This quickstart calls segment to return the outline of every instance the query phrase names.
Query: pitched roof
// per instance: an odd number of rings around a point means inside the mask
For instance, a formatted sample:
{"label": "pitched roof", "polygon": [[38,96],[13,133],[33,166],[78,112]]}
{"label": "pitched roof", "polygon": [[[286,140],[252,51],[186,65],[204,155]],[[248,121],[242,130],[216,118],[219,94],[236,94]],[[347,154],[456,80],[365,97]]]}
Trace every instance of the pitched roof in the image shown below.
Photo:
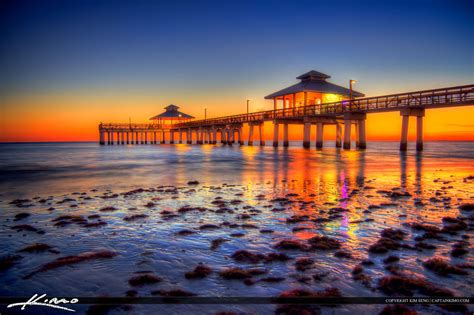
{"label": "pitched roof", "polygon": [[175,105],[171,104],[165,107],[166,111],[162,113],[151,118],[150,119],[150,120],[161,119],[159,118],[170,119],[174,118],[179,119],[191,119],[196,118],[192,116],[179,111],[178,112],[179,107]]}
{"label": "pitched roof", "polygon": [[[331,83],[326,81],[326,79],[331,77],[321,72],[312,70],[308,72],[297,77],[301,82],[266,96],[265,95],[265,99],[272,99],[280,96],[287,95],[300,92],[318,92],[336,94],[350,96],[350,89]],[[352,93],[353,97],[363,97],[364,94],[353,90]]]}
{"label": "pitched roof", "polygon": [[330,78],[330,76],[326,74],[313,70],[310,71],[301,75],[296,78],[302,80],[309,79],[320,79],[324,80]]}

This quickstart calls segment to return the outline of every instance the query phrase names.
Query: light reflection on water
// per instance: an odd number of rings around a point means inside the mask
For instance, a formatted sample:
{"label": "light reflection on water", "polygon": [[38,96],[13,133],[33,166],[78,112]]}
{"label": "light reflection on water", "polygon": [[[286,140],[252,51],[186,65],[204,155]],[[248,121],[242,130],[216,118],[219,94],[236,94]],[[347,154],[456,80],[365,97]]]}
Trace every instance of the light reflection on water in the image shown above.
{"label": "light reflection on water", "polygon": [[[407,232],[411,241],[418,234],[402,224],[417,221],[440,225],[442,217],[459,215],[458,204],[473,197],[471,183],[463,180],[473,173],[474,143],[427,143],[424,153],[399,154],[396,143],[370,143],[367,151],[344,151],[329,147],[322,150],[306,150],[296,146],[288,149],[267,147],[216,147],[207,145],[99,146],[94,143],[64,144],[0,144],[0,171],[1,211],[0,254],[4,256],[34,242],[49,243],[62,253],[21,254],[26,258],[0,276],[0,295],[27,295],[39,292],[61,295],[96,296],[100,295],[121,296],[130,288],[127,282],[134,271],[151,270],[164,278],[164,282],[152,287],[146,286],[137,289],[139,295],[148,296],[151,290],[179,287],[201,295],[216,296],[273,296],[292,288],[320,289],[335,286],[346,296],[372,296],[382,294],[366,288],[351,278],[351,269],[368,256],[377,263],[367,271],[374,281],[387,274],[381,261],[386,255],[368,255],[367,247],[378,239],[381,230],[387,227],[401,228]],[[291,257],[310,256],[316,260],[316,268],[309,273],[327,271],[330,275],[321,282],[299,283],[293,261],[286,263],[260,264],[269,270],[269,276],[286,276],[286,281],[274,284],[264,283],[248,286],[239,281],[223,280],[215,272],[207,279],[190,281],[182,276],[199,262],[204,262],[217,271],[225,267],[253,265],[236,263],[229,257],[235,250],[244,249],[267,253],[273,251],[272,245],[284,238],[307,239],[318,234],[328,235],[342,241],[344,249],[350,251],[356,259],[346,260],[334,257],[331,252],[304,253],[289,251]],[[425,270],[421,264],[426,258],[437,255],[448,257],[451,263],[473,262],[472,254],[461,258],[450,258],[451,242],[437,244],[437,250],[426,250],[420,253],[403,250],[396,252],[403,268],[453,290],[458,295],[469,295],[474,281],[461,276],[439,277]],[[120,254],[111,260],[98,260],[39,274],[29,280],[21,280],[22,276],[57,257],[98,250],[113,250]],[[219,196],[227,200],[240,199],[244,203],[234,206],[236,213],[192,212],[164,221],[159,212],[163,210],[175,211],[184,204],[216,209],[210,202]],[[195,229],[205,223],[219,224],[225,221],[243,223],[236,216],[246,212],[245,204],[262,211],[244,222],[257,225],[258,229],[234,228],[225,227],[188,236],[175,236],[180,229]],[[201,183],[194,192],[187,187],[179,190],[177,195],[159,192],[146,192],[127,198],[102,199],[97,197],[107,190],[118,193],[133,189],[172,185],[184,188],[191,179]],[[60,228],[53,226],[51,220],[61,214],[88,215],[97,213],[108,223],[105,227],[88,229],[75,224]],[[293,215],[319,216],[319,211],[339,206],[350,210],[340,218],[321,224],[306,222],[287,224],[285,219]],[[26,232],[14,233],[10,228],[14,214],[25,211],[34,215],[20,222],[38,227],[46,231],[44,235]],[[368,206],[393,201],[376,191],[399,188],[412,194],[412,198],[403,198],[391,206],[365,213]],[[55,196],[50,205],[33,202],[34,206],[20,209],[8,204],[14,198],[48,197]],[[296,193],[294,198],[301,202],[287,205],[282,213],[269,211],[275,206],[270,199]],[[215,307],[208,310],[230,310],[271,313],[274,306]],[[372,312],[380,310],[380,306],[345,306],[337,309],[342,313]],[[192,306],[171,306],[159,312],[195,313]],[[145,213],[149,218],[135,222],[123,222],[125,215]],[[215,252],[209,249],[210,241],[218,237],[228,239]],[[438,192],[451,200],[443,203],[428,201]],[[162,198],[152,210],[143,206],[154,197]],[[99,208],[111,205],[120,210],[109,213],[98,212]],[[145,306],[134,306],[134,313],[145,313],[149,311]],[[77,200],[71,203],[57,204],[66,195]],[[85,192],[94,199],[86,200],[72,192]],[[426,206],[414,207],[414,197],[424,201]],[[274,229],[274,234],[260,234],[259,229]],[[306,227],[310,229],[293,232],[293,227]],[[245,233],[244,237],[230,237],[235,232]],[[354,223],[369,218],[375,221]],[[47,211],[48,206],[53,206],[55,211]]]}

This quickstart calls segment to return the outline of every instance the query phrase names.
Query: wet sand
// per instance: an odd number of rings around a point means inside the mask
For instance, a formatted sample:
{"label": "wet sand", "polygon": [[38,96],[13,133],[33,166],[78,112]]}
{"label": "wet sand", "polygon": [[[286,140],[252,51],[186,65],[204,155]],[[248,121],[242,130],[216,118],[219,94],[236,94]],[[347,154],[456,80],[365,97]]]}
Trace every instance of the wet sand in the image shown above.
{"label": "wet sand", "polygon": [[[428,157],[407,156],[405,167],[394,156],[385,158],[385,168],[377,166],[374,161],[360,163],[360,154],[354,159],[349,152],[338,172],[314,172],[309,169],[284,167],[264,176],[263,180],[212,180],[191,174],[171,185],[140,185],[130,182],[130,189],[103,189],[99,186],[86,190],[57,194],[23,196],[19,198],[4,194],[1,198],[0,264],[1,296],[29,296],[35,293],[75,296],[365,296],[472,296],[474,264],[472,245],[474,220],[473,171],[469,160],[432,160]],[[291,311],[330,314],[362,314],[383,312],[383,305],[347,305],[335,307],[296,307],[269,305],[159,305],[135,305],[110,309],[109,314],[126,313],[195,314],[199,312],[210,314],[221,312],[272,314]],[[467,310],[461,307],[448,309],[437,306],[408,306],[407,309],[420,313],[454,313]],[[103,310],[92,306],[74,305],[82,313]],[[331,154],[325,153],[319,162],[331,163]],[[297,162],[313,167],[315,160]],[[400,313],[404,308],[385,310]],[[289,162],[294,160],[290,149]]]}

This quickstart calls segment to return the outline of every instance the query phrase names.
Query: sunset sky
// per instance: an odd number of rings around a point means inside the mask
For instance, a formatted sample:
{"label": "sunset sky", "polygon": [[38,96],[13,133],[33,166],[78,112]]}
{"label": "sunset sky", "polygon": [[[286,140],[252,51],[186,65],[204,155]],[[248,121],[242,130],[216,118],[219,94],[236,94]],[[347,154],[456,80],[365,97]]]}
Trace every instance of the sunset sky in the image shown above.
{"label": "sunset sky", "polygon": [[[241,113],[246,110],[246,99],[251,99],[250,111],[272,109],[272,101],[264,100],[264,96],[297,82],[295,77],[312,69],[331,75],[330,82],[348,87],[349,78],[357,80],[355,89],[371,96],[474,83],[474,1],[187,1],[43,1],[2,1],[0,5],[0,141],[79,141],[98,140],[98,122],[146,122],[170,103],[180,106],[182,111],[202,119],[206,107],[209,117]],[[425,121],[425,140],[474,140],[474,106],[428,110]],[[368,139],[399,140],[401,120],[398,112],[370,115],[367,122]],[[302,127],[293,126],[290,130],[292,139],[301,139]],[[326,138],[332,138],[334,131],[327,127]],[[271,138],[269,123],[267,137]]]}

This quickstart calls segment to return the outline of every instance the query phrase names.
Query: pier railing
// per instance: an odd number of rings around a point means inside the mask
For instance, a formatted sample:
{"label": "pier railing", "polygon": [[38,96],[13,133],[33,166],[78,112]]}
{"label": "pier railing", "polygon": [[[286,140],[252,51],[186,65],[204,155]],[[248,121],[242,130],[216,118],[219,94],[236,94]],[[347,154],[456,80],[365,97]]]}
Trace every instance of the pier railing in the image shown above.
{"label": "pier railing", "polygon": [[101,123],[99,126],[100,129],[108,131],[120,131],[127,130],[132,132],[136,130],[137,131],[149,131],[167,129],[174,127],[174,125],[168,124],[140,124],[132,123],[128,124],[124,123]]}
{"label": "pier railing", "polygon": [[395,94],[365,98],[313,105],[265,111],[227,116],[193,121],[174,125],[173,128],[184,128],[211,125],[218,125],[238,123],[247,123],[289,118],[296,118],[316,116],[340,116],[345,114],[354,112],[369,113],[400,110],[407,108],[440,108],[453,106],[474,105],[474,85],[460,86]]}

